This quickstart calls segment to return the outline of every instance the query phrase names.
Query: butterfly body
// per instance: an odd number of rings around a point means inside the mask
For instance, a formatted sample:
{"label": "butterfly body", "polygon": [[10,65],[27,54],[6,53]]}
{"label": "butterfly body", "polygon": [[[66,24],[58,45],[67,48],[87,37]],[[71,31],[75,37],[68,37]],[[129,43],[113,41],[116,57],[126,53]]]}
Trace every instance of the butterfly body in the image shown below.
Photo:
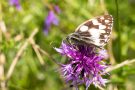
{"label": "butterfly body", "polygon": [[104,16],[100,16],[93,19],[88,20],[83,23],[76,28],[75,32],[70,34],[70,35],[67,36],[67,40],[71,42],[82,44],[93,45],[97,47],[100,47],[101,48],[105,46],[108,41],[109,41],[112,30],[113,22],[113,17],[110,15],[102,15]]}

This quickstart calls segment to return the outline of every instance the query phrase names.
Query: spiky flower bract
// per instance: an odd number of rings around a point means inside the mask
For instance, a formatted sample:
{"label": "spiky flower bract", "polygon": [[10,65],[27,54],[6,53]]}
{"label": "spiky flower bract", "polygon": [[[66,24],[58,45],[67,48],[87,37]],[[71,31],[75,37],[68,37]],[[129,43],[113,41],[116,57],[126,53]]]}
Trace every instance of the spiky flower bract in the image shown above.
{"label": "spiky flower bract", "polygon": [[97,49],[96,47],[88,45],[70,44],[63,41],[60,48],[55,48],[57,52],[58,52],[63,55],[67,56],[69,59],[67,63],[61,65],[60,70],[62,74],[62,75],[65,79],[67,83],[68,82],[72,85],[77,88],[79,85],[84,84],[86,85],[86,90],[88,90],[88,87],[92,84],[96,86],[98,85],[103,86],[105,86],[105,84],[107,81],[107,79],[103,79],[101,76],[106,74],[104,72],[107,67],[108,67],[106,63],[103,60],[108,57],[106,51],[107,50],[101,49]]}

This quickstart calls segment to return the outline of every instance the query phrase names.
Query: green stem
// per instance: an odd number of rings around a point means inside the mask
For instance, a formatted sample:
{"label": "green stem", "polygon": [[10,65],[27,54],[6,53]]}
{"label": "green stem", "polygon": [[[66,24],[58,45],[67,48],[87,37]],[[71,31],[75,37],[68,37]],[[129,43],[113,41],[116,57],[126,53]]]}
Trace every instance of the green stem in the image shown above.
{"label": "green stem", "polygon": [[115,0],[116,10],[116,29],[118,32],[118,60],[121,61],[121,32],[119,28],[119,11],[118,0]]}

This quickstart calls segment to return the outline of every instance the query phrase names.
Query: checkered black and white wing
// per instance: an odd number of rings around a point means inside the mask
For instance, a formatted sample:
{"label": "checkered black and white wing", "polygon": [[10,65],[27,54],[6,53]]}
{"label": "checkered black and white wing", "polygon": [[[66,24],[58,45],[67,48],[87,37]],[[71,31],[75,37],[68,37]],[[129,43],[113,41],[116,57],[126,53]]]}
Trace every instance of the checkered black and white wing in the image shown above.
{"label": "checkered black and white wing", "polygon": [[100,16],[93,19],[91,19],[85,22],[78,26],[73,35],[73,38],[78,40],[81,41],[82,41],[88,44],[92,44],[99,47],[103,47],[108,41],[110,37],[112,31],[113,21],[113,17],[110,15],[103,15],[105,16]]}

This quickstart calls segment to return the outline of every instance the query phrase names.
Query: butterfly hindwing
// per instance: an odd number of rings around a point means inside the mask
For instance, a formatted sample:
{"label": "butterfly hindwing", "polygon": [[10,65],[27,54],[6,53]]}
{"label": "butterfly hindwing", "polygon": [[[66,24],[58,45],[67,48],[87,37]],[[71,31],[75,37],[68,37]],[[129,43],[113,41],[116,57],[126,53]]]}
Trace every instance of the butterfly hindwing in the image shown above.
{"label": "butterfly hindwing", "polygon": [[71,35],[71,39],[75,39],[81,42],[82,41],[88,44],[92,44],[99,47],[103,47],[108,41],[110,37],[111,31],[112,31],[113,19],[111,15],[103,15],[105,16],[96,17],[98,18],[91,19],[85,22],[78,26],[74,33]]}

